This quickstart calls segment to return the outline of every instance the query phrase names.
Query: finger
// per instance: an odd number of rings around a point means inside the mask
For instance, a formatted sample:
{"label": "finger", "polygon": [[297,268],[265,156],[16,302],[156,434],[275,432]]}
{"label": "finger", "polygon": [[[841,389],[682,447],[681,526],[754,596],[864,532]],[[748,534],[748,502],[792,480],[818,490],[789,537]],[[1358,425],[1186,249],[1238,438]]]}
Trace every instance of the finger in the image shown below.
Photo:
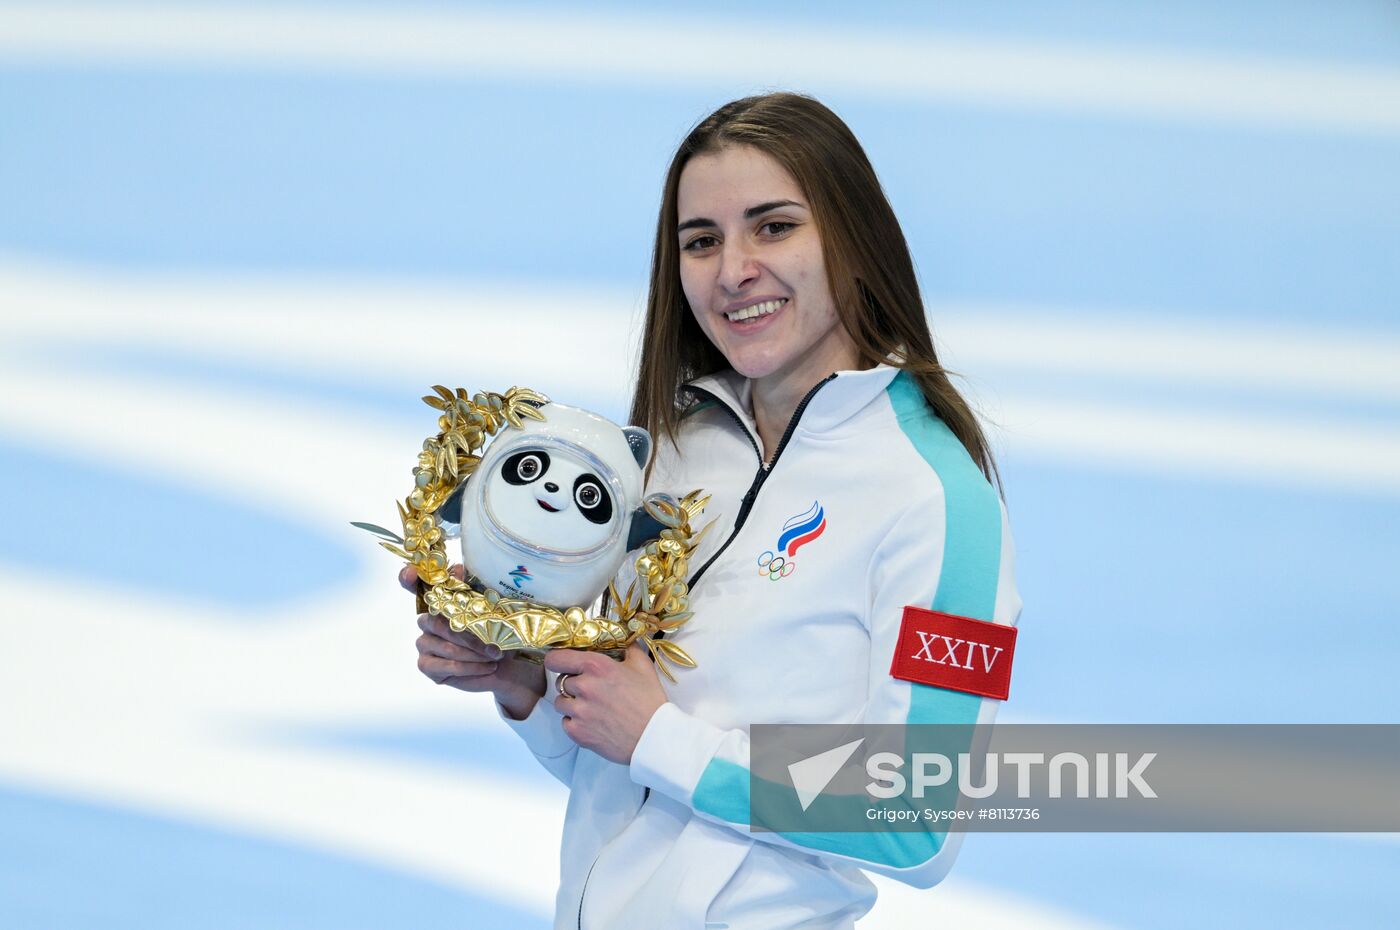
{"label": "finger", "polygon": [[549,671],[556,673],[581,674],[596,667],[596,655],[582,650],[562,649],[554,649],[546,654],[544,661],[545,668]]}
{"label": "finger", "polygon": [[[565,673],[569,677],[565,678],[563,673],[555,680],[552,687],[556,696],[568,701],[575,701],[584,700],[591,697],[593,689],[590,675],[575,673]],[[564,690],[560,691],[558,683],[564,678]]]}
{"label": "finger", "polygon": [[578,715],[581,709],[576,700],[562,695],[556,695],[553,701],[553,705],[558,712],[565,718],[566,723]]}
{"label": "finger", "polygon": [[449,676],[438,683],[468,692],[479,692],[488,691],[495,685],[495,681],[488,676]]}
{"label": "finger", "polygon": [[590,697],[593,689],[592,685],[596,678],[590,675],[572,674],[566,681],[566,688],[574,699],[586,699]]}
{"label": "finger", "polygon": [[485,659],[497,660],[504,654],[497,645],[484,643],[480,638],[469,632],[457,632],[452,630],[448,622],[438,615],[423,613],[418,615],[418,625],[423,632],[444,639],[468,649]]}
{"label": "finger", "polygon": [[481,663],[490,662],[496,662],[495,658],[460,645],[429,633],[425,633],[416,639],[416,648],[421,655],[432,655],[456,661]]}
{"label": "finger", "polygon": [[459,563],[449,566],[449,573],[458,580],[465,582],[465,566]]}
{"label": "finger", "polygon": [[448,678],[459,677],[481,677],[488,676],[495,672],[498,666],[496,662],[467,662],[448,659],[429,654],[420,654],[418,664],[419,671],[435,682],[442,683]]}
{"label": "finger", "polygon": [[485,679],[493,675],[497,668],[497,662],[464,662],[428,655],[420,655],[418,665],[421,672],[436,683],[442,683],[449,678],[470,678]]}

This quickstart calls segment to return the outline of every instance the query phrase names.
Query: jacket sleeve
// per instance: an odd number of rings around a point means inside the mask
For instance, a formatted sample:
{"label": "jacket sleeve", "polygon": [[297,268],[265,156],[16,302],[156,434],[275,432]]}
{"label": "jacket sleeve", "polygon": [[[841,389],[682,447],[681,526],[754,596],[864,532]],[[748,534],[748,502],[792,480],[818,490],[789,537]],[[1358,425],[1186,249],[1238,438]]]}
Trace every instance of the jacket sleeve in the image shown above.
{"label": "jacket sleeve", "polygon": [[530,714],[524,720],[517,720],[510,717],[498,702],[496,707],[503,721],[523,739],[527,747],[545,769],[567,786],[571,785],[574,767],[579,748],[565,733],[562,727],[562,718],[549,697],[552,682],[547,682],[546,695],[537,700]]}
{"label": "jacket sleeve", "polygon": [[[891,677],[890,668],[906,604],[1013,626],[1021,610],[1012,575],[1012,546],[1001,501],[978,473],[958,487],[945,478],[934,504],[903,513],[877,548],[868,571],[869,687],[861,722],[884,724],[929,723],[990,724],[998,702],[971,694],[912,683]],[[644,732],[631,761],[632,779],[691,806],[701,816],[762,841],[857,865],[919,887],[932,886],[948,872],[962,834],[934,824],[922,832],[889,831],[785,834],[750,830],[749,735],[744,729],[720,729],[668,703],[659,709]]]}

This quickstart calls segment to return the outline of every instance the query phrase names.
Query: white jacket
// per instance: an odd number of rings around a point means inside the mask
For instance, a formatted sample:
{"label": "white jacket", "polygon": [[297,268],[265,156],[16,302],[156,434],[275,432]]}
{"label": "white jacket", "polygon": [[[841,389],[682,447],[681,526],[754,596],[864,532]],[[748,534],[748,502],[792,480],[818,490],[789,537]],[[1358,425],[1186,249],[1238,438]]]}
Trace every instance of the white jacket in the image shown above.
{"label": "white jacket", "polygon": [[723,927],[733,930],[849,927],[874,904],[875,890],[862,868],[924,888],[939,882],[951,865],[961,833],[883,832],[797,835],[804,846],[781,834],[748,831],[748,729],[753,723],[990,723],[997,701],[891,678],[891,660],[905,605],[1013,625],[1021,609],[1012,574],[1012,544],[1000,500],[959,442],[926,405],[913,379],[886,365],[870,370],[840,373],[814,389],[797,413],[770,469],[763,469],[747,381],[731,371],[701,379],[692,385],[704,402],[682,421],[678,449],[660,441],[650,487],[680,494],[701,487],[713,496],[702,521],[717,520],[692,562],[692,620],[674,635],[699,665],[679,672],[625,767],[572,743],[547,697],[522,721],[508,721],[545,767],[571,788],[563,836],[555,930],[604,930]]}

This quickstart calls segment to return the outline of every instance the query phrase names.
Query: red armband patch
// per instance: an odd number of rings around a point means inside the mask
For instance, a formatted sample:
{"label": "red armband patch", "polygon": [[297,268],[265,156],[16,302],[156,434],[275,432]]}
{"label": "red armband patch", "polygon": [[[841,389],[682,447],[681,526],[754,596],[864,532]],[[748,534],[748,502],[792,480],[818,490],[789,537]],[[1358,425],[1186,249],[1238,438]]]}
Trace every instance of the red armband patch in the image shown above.
{"label": "red armband patch", "polygon": [[890,675],[899,679],[1003,700],[1007,698],[1017,631],[1015,627],[978,620],[906,605]]}

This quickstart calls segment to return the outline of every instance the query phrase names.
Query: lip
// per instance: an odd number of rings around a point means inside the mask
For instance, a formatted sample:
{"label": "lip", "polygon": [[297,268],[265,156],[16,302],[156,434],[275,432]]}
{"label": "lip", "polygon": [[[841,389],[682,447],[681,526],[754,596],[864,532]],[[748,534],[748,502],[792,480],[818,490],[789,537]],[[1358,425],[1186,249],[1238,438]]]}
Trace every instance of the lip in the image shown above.
{"label": "lip", "polygon": [[766,302],[776,300],[787,301],[791,299],[785,295],[766,295],[746,299],[741,301],[736,301],[726,305],[720,311],[721,315],[727,314]]}
{"label": "lip", "polygon": [[542,508],[548,512],[554,513],[559,512],[559,508],[553,507],[546,502],[537,498],[537,502]]}
{"label": "lip", "polygon": [[757,335],[763,332],[784,316],[791,304],[791,298],[777,298],[769,297],[734,305],[734,309],[739,309],[769,300],[780,299],[785,301],[776,311],[761,317],[754,321],[732,321],[721,314],[721,321],[726,330],[740,337]]}

